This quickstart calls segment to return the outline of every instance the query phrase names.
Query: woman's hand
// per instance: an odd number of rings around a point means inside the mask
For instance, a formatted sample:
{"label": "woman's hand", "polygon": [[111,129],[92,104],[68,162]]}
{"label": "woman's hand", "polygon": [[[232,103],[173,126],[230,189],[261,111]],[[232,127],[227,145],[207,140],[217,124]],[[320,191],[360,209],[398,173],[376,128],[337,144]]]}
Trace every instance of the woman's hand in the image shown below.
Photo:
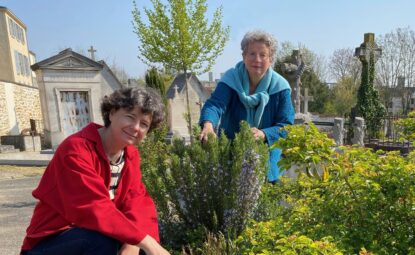
{"label": "woman's hand", "polygon": [[256,139],[258,140],[259,139],[263,141],[265,141],[265,133],[261,130],[254,127],[255,128],[251,128],[251,132],[252,132],[255,138]]}
{"label": "woman's hand", "polygon": [[134,245],[126,244],[127,243],[123,244],[118,253],[118,255],[138,255],[139,253],[140,248]]}
{"label": "woman's hand", "polygon": [[147,254],[145,255],[170,255],[170,253],[161,246],[155,239],[148,235],[138,244],[138,245],[139,248],[144,250],[143,251]]}
{"label": "woman's hand", "polygon": [[215,134],[214,130],[213,125],[211,122],[207,121],[205,122],[204,123],[203,128],[199,137],[199,140],[203,142],[207,141],[208,139],[208,135],[211,134]]}

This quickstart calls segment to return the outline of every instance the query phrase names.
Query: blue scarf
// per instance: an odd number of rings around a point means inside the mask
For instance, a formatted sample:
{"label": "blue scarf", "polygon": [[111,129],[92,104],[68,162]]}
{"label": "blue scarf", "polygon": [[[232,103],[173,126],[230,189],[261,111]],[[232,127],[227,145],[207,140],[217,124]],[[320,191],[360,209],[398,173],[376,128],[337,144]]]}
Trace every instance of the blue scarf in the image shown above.
{"label": "blue scarf", "polygon": [[247,121],[251,127],[259,127],[261,123],[263,112],[269,100],[269,96],[285,89],[291,89],[288,83],[284,79],[284,78],[270,68],[268,69],[255,90],[254,94],[249,95],[249,78],[247,70],[243,61],[240,61],[235,67],[228,70],[219,81],[224,83],[237,92],[240,100],[247,111]]}

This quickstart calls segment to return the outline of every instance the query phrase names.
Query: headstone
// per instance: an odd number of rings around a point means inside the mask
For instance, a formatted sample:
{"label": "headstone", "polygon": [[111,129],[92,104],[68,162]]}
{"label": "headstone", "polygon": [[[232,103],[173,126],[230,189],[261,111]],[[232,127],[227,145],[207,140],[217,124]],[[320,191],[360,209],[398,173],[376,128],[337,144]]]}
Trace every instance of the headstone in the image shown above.
{"label": "headstone", "polygon": [[344,119],[342,118],[334,118],[333,137],[337,145],[339,146],[343,145],[344,135]]}
{"label": "headstone", "polygon": [[352,144],[355,144],[363,147],[364,145],[365,127],[364,119],[360,117],[355,117],[355,121],[353,125],[354,136],[352,139]]}

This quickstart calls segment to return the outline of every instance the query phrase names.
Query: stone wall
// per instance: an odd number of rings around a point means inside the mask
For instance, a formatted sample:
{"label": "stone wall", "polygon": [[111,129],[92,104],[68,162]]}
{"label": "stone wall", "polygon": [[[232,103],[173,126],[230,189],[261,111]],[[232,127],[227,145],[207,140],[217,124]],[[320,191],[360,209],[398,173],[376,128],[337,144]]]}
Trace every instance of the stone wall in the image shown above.
{"label": "stone wall", "polygon": [[[15,86],[15,103],[16,117],[19,124],[20,130],[30,128],[30,119],[36,120],[38,125],[43,122],[42,120],[42,116],[39,95],[39,91],[37,88],[33,87]],[[42,132],[43,124],[41,127],[37,126],[38,132]]]}
{"label": "stone wall", "polygon": [[7,112],[7,107],[6,96],[5,87],[4,83],[0,82],[0,135],[4,135],[8,133],[9,129],[9,118]]}
{"label": "stone wall", "polygon": [[[30,128],[30,119],[36,120],[38,132],[43,132],[43,123],[38,88],[34,87],[24,86],[16,84],[9,84],[0,83],[0,135],[10,135],[10,133],[13,123],[10,123],[10,119],[15,119],[17,123],[13,124],[18,127],[19,134],[23,129]],[[13,98],[6,98],[7,94],[5,88],[6,85],[11,87]],[[14,109],[11,111],[7,110],[12,106],[7,104],[13,101],[14,105]],[[13,113],[16,116],[8,116]]]}

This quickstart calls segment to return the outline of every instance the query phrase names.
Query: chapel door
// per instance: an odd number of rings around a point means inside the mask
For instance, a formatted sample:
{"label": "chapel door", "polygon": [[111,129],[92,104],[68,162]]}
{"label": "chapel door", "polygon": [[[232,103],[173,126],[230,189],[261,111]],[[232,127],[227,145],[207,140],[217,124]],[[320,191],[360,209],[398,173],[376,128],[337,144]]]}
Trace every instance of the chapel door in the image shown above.
{"label": "chapel door", "polygon": [[78,131],[84,127],[90,122],[89,107],[89,96],[87,91],[61,91],[62,126],[64,135],[66,137]]}

